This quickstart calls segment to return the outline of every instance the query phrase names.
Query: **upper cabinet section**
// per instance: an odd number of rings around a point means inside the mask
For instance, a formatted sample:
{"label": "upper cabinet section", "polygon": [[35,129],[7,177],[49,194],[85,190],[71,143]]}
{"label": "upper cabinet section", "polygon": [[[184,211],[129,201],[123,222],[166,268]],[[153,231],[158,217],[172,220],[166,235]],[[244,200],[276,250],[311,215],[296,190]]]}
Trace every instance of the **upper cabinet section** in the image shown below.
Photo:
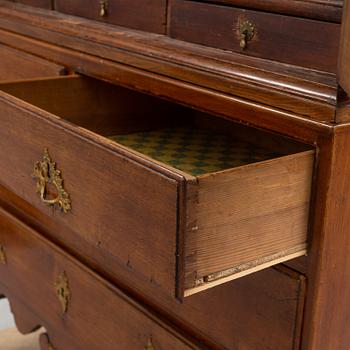
{"label": "upper cabinet section", "polygon": [[200,0],[203,2],[209,2],[221,4],[225,4],[240,7],[266,11],[269,12],[284,14],[302,17],[339,23],[341,21],[343,0],[252,0],[248,1],[244,0]]}
{"label": "upper cabinet section", "polygon": [[115,24],[132,28],[161,34],[165,34],[166,26],[166,0],[140,0],[136,1],[124,0],[56,0],[56,10],[63,13],[101,21],[108,23]]}
{"label": "upper cabinet section", "polygon": [[340,24],[258,11],[248,10],[231,6],[212,4],[204,2],[181,0],[170,0],[170,36],[177,39],[226,50],[240,52],[244,54],[327,72],[335,73],[337,64],[338,40],[340,29]]}

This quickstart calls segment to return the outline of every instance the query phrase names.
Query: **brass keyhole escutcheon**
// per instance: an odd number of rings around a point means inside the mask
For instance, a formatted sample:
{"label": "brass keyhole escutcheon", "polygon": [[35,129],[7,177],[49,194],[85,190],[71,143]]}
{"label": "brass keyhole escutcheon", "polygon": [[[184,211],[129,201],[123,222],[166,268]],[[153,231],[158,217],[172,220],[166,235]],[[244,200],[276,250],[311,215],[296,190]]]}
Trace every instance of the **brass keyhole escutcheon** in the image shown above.
{"label": "brass keyhole escutcheon", "polygon": [[144,350],[155,350],[154,345],[153,347],[152,341],[153,340],[149,339],[147,344],[144,348]]}
{"label": "brass keyhole escutcheon", "polygon": [[69,283],[68,278],[65,272],[62,272],[58,277],[55,283],[55,286],[56,294],[61,305],[63,315],[67,312],[69,303],[70,296]]}
{"label": "brass keyhole escutcheon", "polygon": [[[61,171],[56,168],[56,163],[52,161],[47,149],[45,148],[44,153],[42,160],[35,163],[34,168],[33,176],[37,181],[36,191],[39,195],[42,202],[47,205],[51,207],[56,207],[61,209],[65,213],[71,210],[71,202],[69,194],[65,190],[63,185],[63,181]],[[53,198],[49,198],[49,186],[55,189],[55,193]]]}
{"label": "brass keyhole escutcheon", "polygon": [[0,245],[0,262],[4,265],[6,265],[7,261],[7,259],[4,246]]}
{"label": "brass keyhole escutcheon", "polygon": [[243,51],[244,50],[248,47],[248,42],[252,40],[254,38],[256,31],[254,24],[248,20],[244,19],[245,20],[240,20],[238,24],[237,33],[239,37],[240,43],[240,47]]}
{"label": "brass keyhole escutcheon", "polygon": [[101,17],[105,17],[107,15],[108,5],[108,0],[100,0],[100,9],[99,16]]}

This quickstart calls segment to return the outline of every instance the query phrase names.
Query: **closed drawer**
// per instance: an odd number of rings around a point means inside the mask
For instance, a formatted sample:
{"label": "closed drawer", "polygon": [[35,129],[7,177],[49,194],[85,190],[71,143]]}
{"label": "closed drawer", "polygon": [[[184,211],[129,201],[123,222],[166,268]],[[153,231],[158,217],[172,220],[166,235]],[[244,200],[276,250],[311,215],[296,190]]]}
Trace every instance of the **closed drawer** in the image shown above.
{"label": "closed drawer", "polygon": [[56,10],[64,13],[101,21],[127,27],[161,34],[165,33],[166,23],[166,0],[141,0],[137,1],[121,0],[56,0]]}
{"label": "closed drawer", "polygon": [[[14,316],[22,317],[25,310],[18,309],[17,301],[21,300],[31,310],[31,314],[26,313],[26,323],[30,330],[35,329],[40,325],[45,327],[49,334],[51,342],[55,350],[99,349],[110,349],[131,350],[148,349],[187,350],[200,348],[160,321],[157,317],[129,298],[118,289],[101,278],[20,222],[0,209],[0,245],[1,249],[0,274],[0,292],[6,295],[13,303],[14,310],[19,311]],[[19,321],[19,326],[24,325]]]}
{"label": "closed drawer", "polygon": [[38,7],[42,8],[51,9],[52,0],[9,0],[11,1],[24,4],[27,5]]}
{"label": "closed drawer", "polygon": [[0,81],[6,81],[26,79],[30,79],[40,77],[51,77],[56,75],[60,75],[64,73],[64,67],[55,64],[37,57],[33,56],[21,51],[14,49],[8,47],[4,45],[0,45]]}
{"label": "closed drawer", "polygon": [[[247,10],[229,6],[218,5],[186,0],[170,0],[170,36],[174,38],[217,48],[245,53],[249,55],[325,71],[336,72],[340,29],[339,24],[261,12]],[[248,31],[250,36],[245,36]]]}
{"label": "closed drawer", "polygon": [[122,266],[137,276],[173,295],[189,295],[304,254],[306,250],[309,203],[314,151],[282,138],[216,118],[146,95],[91,79],[79,77],[63,77],[1,85],[0,114],[2,127],[0,131],[0,179],[6,187],[74,232],[77,239],[86,241],[105,254],[106,261]]}
{"label": "closed drawer", "polygon": [[[190,330],[192,335],[200,338],[211,348],[237,349],[238,344],[243,348],[265,350],[277,349],[294,350],[299,343],[304,307],[306,284],[306,280],[304,276],[283,266],[279,265],[227,283],[185,299],[183,303],[170,297],[164,300],[155,287],[150,293],[150,288],[145,287],[142,300],[146,299],[158,310],[185,329]],[[14,200],[14,195],[0,186],[0,199],[8,210],[15,210],[9,207],[8,203],[14,203],[23,210],[29,206],[21,199]],[[5,230],[1,230],[1,223],[19,220],[11,219],[7,215],[0,222],[0,233],[8,231],[8,223]],[[23,222],[30,222],[36,226],[26,214],[25,218],[18,212]],[[116,264],[108,264],[103,266],[111,271],[116,268]],[[35,217],[45,220],[44,215],[35,210]],[[69,232],[70,241],[73,245],[75,239]],[[218,321],[213,325],[212,318],[213,313]],[[64,230],[57,230],[56,235],[64,234]],[[79,250],[86,253],[86,249],[83,247]],[[4,248],[9,251],[9,245]],[[132,282],[127,288],[132,288]]]}

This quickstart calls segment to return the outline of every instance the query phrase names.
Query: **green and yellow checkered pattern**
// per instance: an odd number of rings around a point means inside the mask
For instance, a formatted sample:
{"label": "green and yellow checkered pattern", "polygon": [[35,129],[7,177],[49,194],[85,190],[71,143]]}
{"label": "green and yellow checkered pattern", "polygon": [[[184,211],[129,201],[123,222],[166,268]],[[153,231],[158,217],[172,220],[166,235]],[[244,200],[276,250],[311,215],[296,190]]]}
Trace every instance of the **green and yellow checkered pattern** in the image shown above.
{"label": "green and yellow checkered pattern", "polygon": [[247,164],[261,161],[276,157],[278,154],[254,146],[254,145],[238,140],[226,135],[212,132],[208,130],[182,127],[180,128],[170,128],[147,132],[142,132],[125,135],[110,136],[110,139],[155,159],[194,176],[215,172]]}

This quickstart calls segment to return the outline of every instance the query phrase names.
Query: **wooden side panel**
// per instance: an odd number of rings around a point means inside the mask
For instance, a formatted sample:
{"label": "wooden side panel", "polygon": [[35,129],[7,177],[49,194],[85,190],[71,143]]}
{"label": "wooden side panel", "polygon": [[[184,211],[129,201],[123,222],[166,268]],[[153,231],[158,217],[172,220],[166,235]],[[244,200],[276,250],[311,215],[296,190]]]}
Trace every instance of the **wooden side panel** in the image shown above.
{"label": "wooden side panel", "polygon": [[[88,242],[104,255],[107,262],[112,265],[118,264],[124,269],[133,271],[138,278],[160,286],[168,293],[174,294],[176,262],[175,264],[177,217],[177,180],[168,176],[163,168],[132,155],[115,144],[109,144],[97,135],[62,122],[57,118],[26,103],[2,93],[0,100],[0,173],[1,183],[53,219],[59,224],[73,230],[76,240]],[[34,164],[42,159],[45,147],[61,172],[66,190],[70,195],[72,203],[72,211],[66,214],[48,207],[42,202],[36,191],[36,182],[32,177]]]}
{"label": "wooden side panel", "polygon": [[101,21],[108,23],[115,24],[128,27],[157,33],[164,34],[166,27],[166,0],[140,0],[136,1],[124,0],[108,0],[108,5],[105,16],[101,17],[100,14],[100,0],[56,0],[55,10],[65,13],[78,16]]}
{"label": "wooden side panel", "polygon": [[[192,343],[158,319],[151,313],[129,298],[116,288],[74,260],[64,252],[42,238],[36,233],[0,210],[0,241],[4,248],[7,259],[5,264],[0,264],[0,290],[10,297],[14,296],[14,307],[15,315],[21,320],[25,319],[16,303],[17,298],[32,310],[33,314],[25,322],[19,322],[19,327],[23,326],[22,331],[34,330],[38,325],[45,326],[50,336],[50,341],[55,349],[76,350],[90,349],[88,350],[115,349],[128,350],[148,349],[147,345],[152,344],[155,349],[180,350],[201,349]],[[66,312],[63,312],[62,306],[56,292],[56,283],[63,272],[66,276],[68,281],[66,290],[69,294]]]}
{"label": "wooden side panel", "polygon": [[350,95],[350,0],[345,0],[344,5],[342,24],[341,36],[340,43],[340,48],[338,66],[338,77],[340,86]]}
{"label": "wooden side panel", "polygon": [[242,276],[291,258],[305,254],[308,228],[308,217],[313,167],[314,151],[307,151],[301,153],[243,167],[232,170],[203,177],[198,179],[198,194],[190,194],[189,200],[192,205],[189,225],[186,237],[185,250],[185,286],[188,295]]}
{"label": "wooden side panel", "polygon": [[350,327],[350,261],[349,257],[350,245],[350,159],[349,155],[350,143],[350,130],[349,125],[335,127],[333,136],[320,143],[319,162],[317,174],[314,222],[313,220],[311,247],[308,259],[308,272],[309,278],[306,314],[304,325],[303,350],[349,350],[350,335],[348,331]]}
{"label": "wooden side panel", "polygon": [[[170,36],[177,39],[232,51],[241,52],[245,54],[309,68],[335,73],[336,69],[339,44],[340,25],[336,24],[268,13],[259,12],[236,8],[183,0],[170,0]],[[247,20],[254,24],[256,33],[243,52],[240,46],[241,36],[238,30],[239,24]]]}
{"label": "wooden side panel", "polygon": [[64,67],[55,64],[40,58],[33,56],[21,51],[13,49],[4,45],[0,45],[0,57],[1,61],[0,68],[0,81],[7,81],[14,80],[29,79],[43,77],[50,77],[59,75],[64,72]]}

